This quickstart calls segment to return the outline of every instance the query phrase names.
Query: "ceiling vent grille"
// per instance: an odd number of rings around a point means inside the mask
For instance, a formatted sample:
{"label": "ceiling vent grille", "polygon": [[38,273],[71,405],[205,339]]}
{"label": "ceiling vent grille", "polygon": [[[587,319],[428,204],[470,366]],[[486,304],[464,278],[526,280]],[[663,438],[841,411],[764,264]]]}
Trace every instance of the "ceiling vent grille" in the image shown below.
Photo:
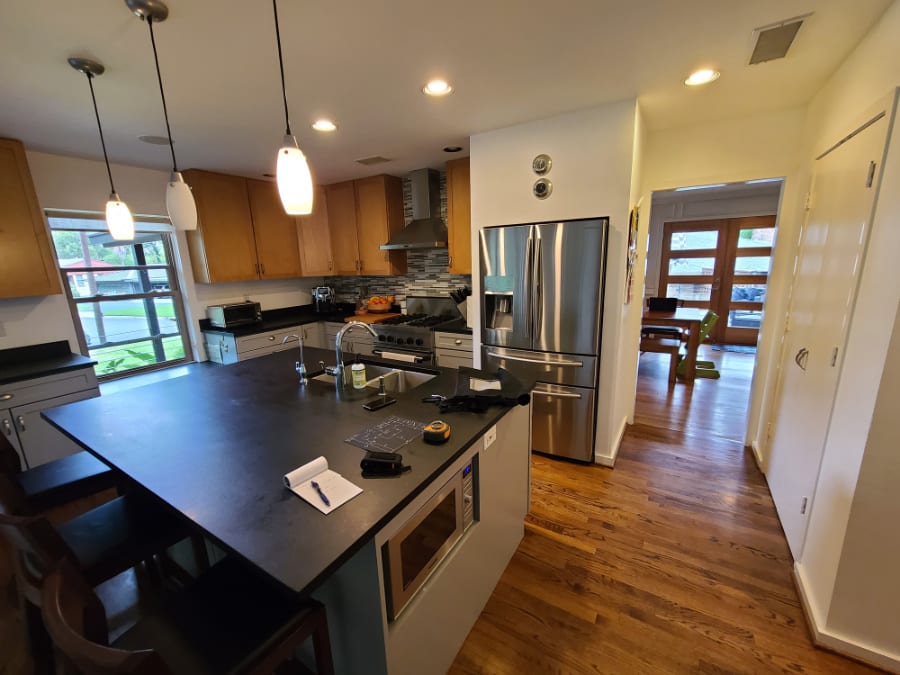
{"label": "ceiling vent grille", "polygon": [[755,43],[749,62],[750,65],[767,62],[785,57],[795,38],[801,26],[810,14],[796,17],[774,24],[754,29]]}
{"label": "ceiling vent grille", "polygon": [[391,159],[376,155],[370,157],[354,160],[358,163],[368,166],[380,164],[385,163],[392,161]]}

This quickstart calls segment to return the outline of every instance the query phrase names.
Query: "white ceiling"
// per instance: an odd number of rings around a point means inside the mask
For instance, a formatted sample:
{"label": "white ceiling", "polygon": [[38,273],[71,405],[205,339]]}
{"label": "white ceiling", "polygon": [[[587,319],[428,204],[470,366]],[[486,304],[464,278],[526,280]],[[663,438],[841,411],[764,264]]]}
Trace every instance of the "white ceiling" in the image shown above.
{"label": "white ceiling", "polygon": [[[320,183],[385,172],[400,175],[420,166],[441,166],[449,156],[441,148],[460,144],[467,155],[469,135],[630,97],[639,98],[649,127],[657,129],[799,105],[807,102],[888,6],[892,0],[509,0],[280,0],[279,5],[292,125]],[[147,26],[129,12],[123,0],[83,0],[75,4],[48,0],[4,0],[0,28],[0,135],[22,139],[30,149],[91,158],[102,157],[86,81],[65,63],[68,56],[87,56],[101,61],[108,71],[94,82],[112,161],[168,170],[168,148],[138,142],[138,135],[165,135]],[[271,4],[266,0],[168,0],[170,15],[155,31],[180,168],[198,167],[254,176],[271,171],[284,132]],[[785,60],[747,67],[754,28],[813,11]],[[708,64],[720,70],[721,80],[701,88],[686,88],[681,82],[692,69]],[[438,75],[449,79],[456,91],[445,99],[429,99],[420,92],[425,81]],[[329,116],[341,127],[326,136],[308,127],[317,116]],[[378,154],[395,160],[367,169],[353,160]]]}

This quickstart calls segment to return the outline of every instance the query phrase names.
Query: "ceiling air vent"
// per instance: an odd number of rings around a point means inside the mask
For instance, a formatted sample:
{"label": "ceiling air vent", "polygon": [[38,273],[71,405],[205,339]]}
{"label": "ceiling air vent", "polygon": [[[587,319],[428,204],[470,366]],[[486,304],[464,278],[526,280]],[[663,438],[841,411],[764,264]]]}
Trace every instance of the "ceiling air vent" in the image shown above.
{"label": "ceiling air vent", "polygon": [[354,160],[358,163],[368,166],[380,164],[385,163],[392,161],[391,159],[376,155],[370,157]]}
{"label": "ceiling air vent", "polygon": [[784,58],[792,44],[802,24],[812,14],[808,14],[796,17],[774,24],[754,29],[755,43],[749,62],[752,65]]}

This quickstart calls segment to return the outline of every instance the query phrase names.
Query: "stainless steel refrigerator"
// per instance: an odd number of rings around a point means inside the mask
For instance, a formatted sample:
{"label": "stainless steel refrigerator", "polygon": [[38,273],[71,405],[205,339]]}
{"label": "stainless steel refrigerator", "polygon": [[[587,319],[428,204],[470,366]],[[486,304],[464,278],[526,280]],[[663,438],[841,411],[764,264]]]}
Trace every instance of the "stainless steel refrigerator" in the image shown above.
{"label": "stainless steel refrigerator", "polygon": [[593,461],[596,426],[596,413],[608,228],[608,218],[596,218],[525,225],[489,227],[481,230],[480,247],[482,368],[489,369],[501,366],[515,375],[538,382],[532,393],[532,424],[531,443],[533,451],[583,461]]}

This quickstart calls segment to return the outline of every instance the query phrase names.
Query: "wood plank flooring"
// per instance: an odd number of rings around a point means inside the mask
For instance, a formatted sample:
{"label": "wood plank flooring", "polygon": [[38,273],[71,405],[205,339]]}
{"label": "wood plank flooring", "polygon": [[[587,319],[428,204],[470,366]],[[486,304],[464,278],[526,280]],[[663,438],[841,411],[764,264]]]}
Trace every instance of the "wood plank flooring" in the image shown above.
{"label": "wood plank flooring", "polygon": [[791,577],[792,560],[764,479],[742,444],[753,355],[704,350],[703,358],[716,362],[721,380],[697,380],[693,386],[667,384],[668,357],[650,353],[641,356],[635,424],[626,431],[615,469],[580,465],[533,455],[532,510],[527,519],[525,537],[450,670],[452,674],[591,673],[629,674],[634,673],[873,673],[878,671],[812,646]]}

